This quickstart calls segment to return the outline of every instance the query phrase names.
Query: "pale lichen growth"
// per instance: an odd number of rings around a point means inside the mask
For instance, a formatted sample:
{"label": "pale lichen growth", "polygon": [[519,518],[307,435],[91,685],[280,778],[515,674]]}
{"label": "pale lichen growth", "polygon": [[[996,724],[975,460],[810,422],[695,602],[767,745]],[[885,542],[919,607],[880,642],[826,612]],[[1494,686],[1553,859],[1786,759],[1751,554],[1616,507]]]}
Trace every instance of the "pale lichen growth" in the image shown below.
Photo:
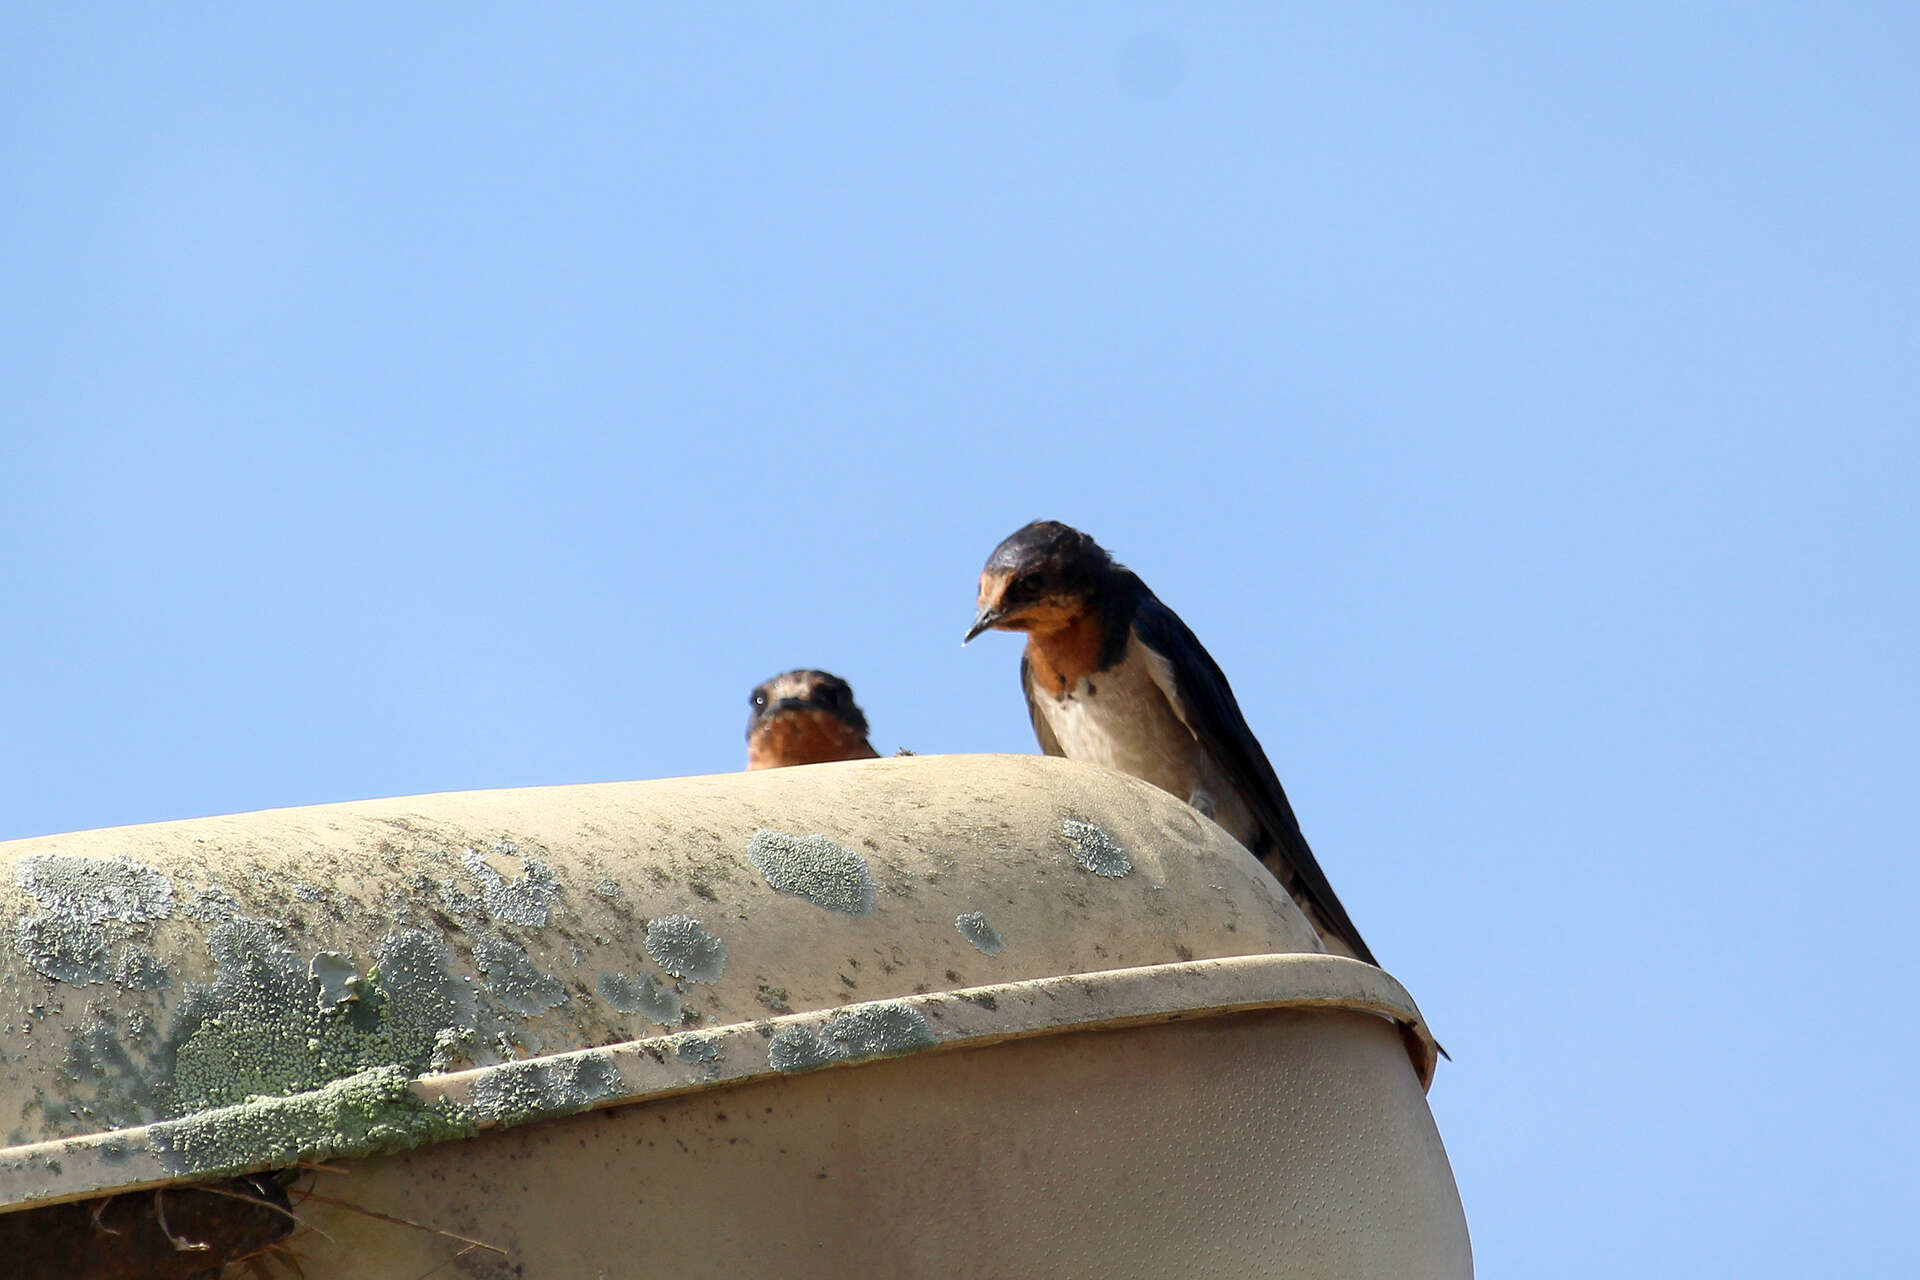
{"label": "pale lichen growth", "polygon": [[1126,852],[1109,834],[1093,823],[1068,818],[1062,820],[1062,831],[1069,844],[1071,854],[1076,864],[1096,875],[1113,878],[1125,876],[1132,870],[1132,863]]}
{"label": "pale lichen growth", "polygon": [[546,863],[529,855],[521,855],[514,844],[502,841],[494,844],[496,855],[522,857],[524,869],[520,876],[509,881],[476,850],[468,849],[462,854],[462,865],[479,881],[481,901],[485,910],[495,921],[526,927],[544,927],[548,922],[558,897],[559,885],[555,873]]}
{"label": "pale lichen growth", "polygon": [[898,1003],[884,1003],[853,1009],[828,1019],[817,1031],[804,1026],[786,1028],[769,1041],[769,1065],[782,1072],[806,1071],[834,1063],[898,1056],[934,1046],[939,1041],[925,1017],[915,1007]]}
{"label": "pale lichen growth", "polygon": [[864,856],[820,834],[797,836],[762,828],[749,839],[747,857],[776,891],[800,897],[825,909],[854,917],[869,915],[875,906],[876,886]]}
{"label": "pale lichen growth", "polygon": [[205,923],[215,923],[235,918],[242,914],[242,907],[235,896],[217,884],[195,889],[185,908],[185,913],[188,918]]}
{"label": "pale lichen growth", "polygon": [[21,917],[15,924],[14,947],[30,967],[54,981],[83,986],[105,983],[111,974],[106,941],[99,927],[69,915],[47,913]]}
{"label": "pale lichen growth", "polygon": [[596,992],[616,1011],[627,1014],[640,1013],[662,1026],[673,1027],[680,1025],[683,999],[678,991],[658,983],[652,974],[644,974],[637,980],[621,972],[609,972],[600,976],[596,983]]}
{"label": "pale lichen growth", "polygon": [[577,1113],[589,1109],[597,1100],[618,1095],[624,1083],[616,1062],[604,1051],[590,1051],[553,1060],[505,1063],[486,1070],[474,1082],[470,1095],[473,1109],[482,1120],[498,1126],[508,1126],[532,1120]]}
{"label": "pale lichen growth", "polygon": [[645,944],[650,957],[668,974],[693,981],[710,983],[719,980],[727,958],[723,944],[694,918],[676,914],[653,919],[647,922]]}
{"label": "pale lichen growth", "polygon": [[34,854],[15,865],[16,881],[40,904],[38,912],[15,920],[13,939],[15,949],[32,969],[55,981],[85,986],[115,981],[132,990],[153,990],[169,981],[149,952],[130,948],[122,952],[117,969],[109,959],[110,946],[149,932],[152,922],[171,917],[175,886],[164,874],[128,858],[98,859],[56,854]]}
{"label": "pale lichen growth", "polygon": [[1004,939],[989,921],[983,910],[961,913],[955,920],[955,928],[970,944],[983,953],[990,956],[999,954],[1007,947]]}
{"label": "pale lichen growth", "polygon": [[719,1048],[712,1040],[703,1037],[693,1036],[682,1039],[676,1048],[676,1057],[681,1063],[713,1065],[719,1062],[721,1056]]}
{"label": "pale lichen growth", "polygon": [[531,1017],[568,1003],[569,998],[563,984],[557,977],[541,972],[523,948],[499,935],[484,935],[474,939],[473,953],[476,966],[486,974],[488,994],[501,1005],[521,1015]]}
{"label": "pale lichen growth", "polygon": [[130,945],[121,952],[112,975],[114,981],[123,988],[133,991],[154,991],[172,987],[172,976],[154,953],[142,947]]}
{"label": "pale lichen growth", "polygon": [[109,860],[54,854],[36,854],[23,859],[16,867],[16,881],[52,912],[80,921],[95,924],[110,920],[126,923],[146,922],[171,917],[174,884],[160,872],[125,857]]}

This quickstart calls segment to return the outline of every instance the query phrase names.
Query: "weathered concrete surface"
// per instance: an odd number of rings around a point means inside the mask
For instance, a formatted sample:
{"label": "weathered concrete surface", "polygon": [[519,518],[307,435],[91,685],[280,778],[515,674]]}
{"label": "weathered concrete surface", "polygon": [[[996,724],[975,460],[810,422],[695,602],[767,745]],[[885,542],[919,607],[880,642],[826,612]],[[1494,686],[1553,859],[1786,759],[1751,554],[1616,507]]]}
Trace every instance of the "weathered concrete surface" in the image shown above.
{"label": "weathered concrete surface", "polygon": [[[1319,949],[1291,903],[1234,843],[1182,805],[1120,776],[1029,756],[904,759],[678,780],[444,795],[333,805],[80,833],[0,844],[0,1116],[9,1147],[170,1120],[269,1096],[304,1094],[384,1067],[409,1075],[466,1068],[792,1012],[965,986],[1211,956]],[[1085,822],[1125,851],[1134,869],[1121,877],[1088,873]],[[1005,948],[989,957],[955,924],[983,916]],[[211,1169],[206,1151],[182,1153],[182,1169]],[[366,1097],[332,1100],[366,1112]],[[392,1092],[392,1076],[364,1084]]]}
{"label": "weathered concrete surface", "polygon": [[[1039,756],[911,758],[652,782],[410,797],[79,833],[0,845],[0,1206],[46,1203],[308,1159],[377,1155],[569,1114],[729,1086],[776,1089],[813,1071],[909,1055],[912,1062],[1015,1039],[1274,1008],[1339,1010],[1402,1037],[1386,1070],[1431,1131],[1420,1088],[1433,1069],[1432,1042],[1405,992],[1378,970],[1327,956],[1289,898],[1235,842],[1184,805],[1128,777]],[[338,1274],[388,1274],[362,1258]]]}

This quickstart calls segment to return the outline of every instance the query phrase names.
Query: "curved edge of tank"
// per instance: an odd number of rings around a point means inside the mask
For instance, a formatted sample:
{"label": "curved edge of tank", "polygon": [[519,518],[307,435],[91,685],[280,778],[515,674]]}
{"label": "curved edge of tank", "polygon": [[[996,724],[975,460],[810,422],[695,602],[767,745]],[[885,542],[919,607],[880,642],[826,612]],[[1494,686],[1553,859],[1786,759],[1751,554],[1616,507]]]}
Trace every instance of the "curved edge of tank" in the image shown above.
{"label": "curved edge of tank", "polygon": [[1279,1008],[1349,1010],[1375,1015],[1398,1025],[1422,1089],[1432,1082],[1438,1047],[1408,992],[1384,970],[1342,957],[1299,953],[1229,957],[1037,979],[876,1001],[531,1058],[461,1072],[412,1077],[398,1067],[373,1068],[310,1092],[205,1111],[171,1121],[0,1151],[0,1205],[18,1209],[328,1158],[380,1154],[536,1121],[751,1081],[927,1052],[964,1050],[1012,1040]]}

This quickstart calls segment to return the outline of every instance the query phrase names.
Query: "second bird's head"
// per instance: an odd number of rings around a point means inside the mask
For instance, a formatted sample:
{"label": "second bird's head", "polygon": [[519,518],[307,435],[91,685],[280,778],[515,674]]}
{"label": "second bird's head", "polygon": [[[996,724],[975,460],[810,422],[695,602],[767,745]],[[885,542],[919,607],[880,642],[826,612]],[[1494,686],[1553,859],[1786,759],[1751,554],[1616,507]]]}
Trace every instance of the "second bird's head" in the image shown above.
{"label": "second bird's head", "polygon": [[1084,614],[1114,568],[1111,556],[1085,533],[1056,521],[1033,521],[1005,539],[989,557],[980,575],[977,616],[965,636],[966,642],[988,629],[1048,633],[1065,627]]}
{"label": "second bird's head", "polygon": [[868,725],[847,682],[827,672],[800,668],[774,677],[752,689],[747,736],[750,769],[867,758],[875,755],[867,741]]}

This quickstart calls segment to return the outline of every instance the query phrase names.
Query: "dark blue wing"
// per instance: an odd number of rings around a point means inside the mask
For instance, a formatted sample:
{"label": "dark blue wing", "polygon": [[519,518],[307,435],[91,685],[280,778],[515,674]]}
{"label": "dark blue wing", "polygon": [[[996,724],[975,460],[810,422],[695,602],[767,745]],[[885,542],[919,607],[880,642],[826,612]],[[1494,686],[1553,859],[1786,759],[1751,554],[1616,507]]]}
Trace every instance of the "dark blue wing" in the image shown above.
{"label": "dark blue wing", "polygon": [[1136,639],[1166,660],[1176,687],[1169,692],[1176,712],[1229,779],[1261,828],[1265,847],[1250,850],[1272,869],[1295,898],[1309,904],[1317,926],[1334,933],[1362,959],[1378,965],[1314,857],[1275,770],[1247,724],[1223,672],[1183,621],[1149,592],[1145,592],[1132,621]]}

